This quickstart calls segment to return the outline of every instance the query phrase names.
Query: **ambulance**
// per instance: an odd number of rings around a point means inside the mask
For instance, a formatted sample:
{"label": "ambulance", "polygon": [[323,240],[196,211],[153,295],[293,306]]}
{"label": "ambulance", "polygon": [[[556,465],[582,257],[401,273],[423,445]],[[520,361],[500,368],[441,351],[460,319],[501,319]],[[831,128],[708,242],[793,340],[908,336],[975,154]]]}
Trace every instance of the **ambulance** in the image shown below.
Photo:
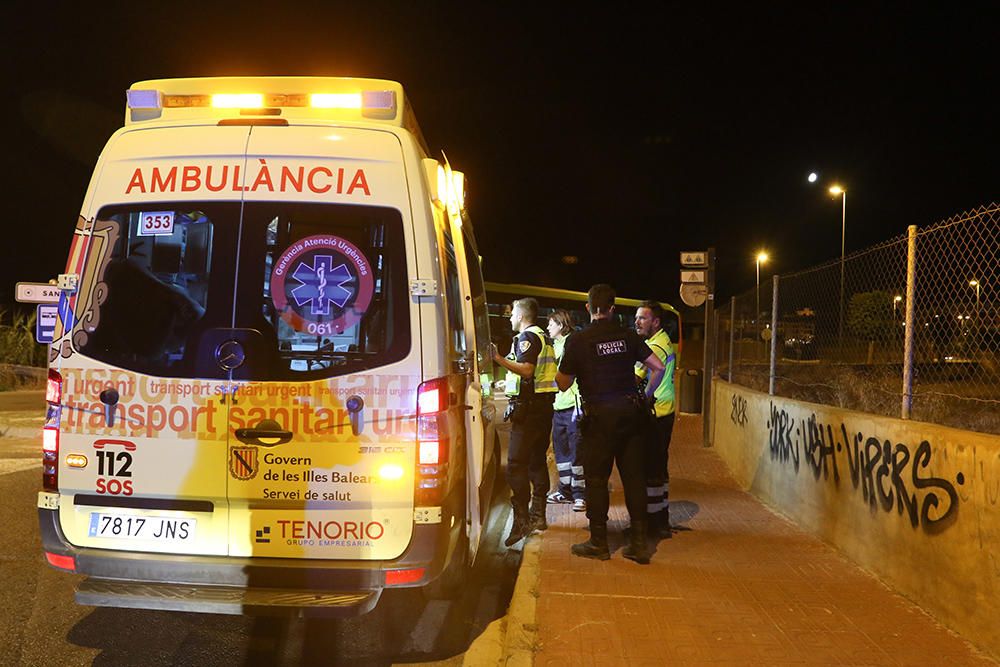
{"label": "ambulance", "polygon": [[477,246],[466,210],[464,174],[430,155],[401,85],[388,80],[312,77],[225,77],[142,81],[127,90],[124,126],[111,137],[97,163],[75,230],[65,274],[60,276],[59,324],[50,350],[43,446],[43,484],[37,506],[45,559],[55,568],[83,575],[75,599],[86,605],[242,614],[355,615],[371,611],[386,587],[421,587],[432,598],[456,593],[481,547],[499,465],[487,305]]}

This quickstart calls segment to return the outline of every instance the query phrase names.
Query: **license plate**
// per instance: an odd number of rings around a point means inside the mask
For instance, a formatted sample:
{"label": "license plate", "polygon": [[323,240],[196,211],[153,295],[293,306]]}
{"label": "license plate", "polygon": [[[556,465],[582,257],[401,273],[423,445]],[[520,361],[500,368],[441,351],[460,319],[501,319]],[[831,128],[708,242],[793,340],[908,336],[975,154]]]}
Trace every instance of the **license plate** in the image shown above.
{"label": "license plate", "polygon": [[89,536],[101,538],[123,538],[172,541],[188,541],[194,538],[197,520],[192,518],[161,517],[111,513],[99,513],[95,512],[90,514]]}

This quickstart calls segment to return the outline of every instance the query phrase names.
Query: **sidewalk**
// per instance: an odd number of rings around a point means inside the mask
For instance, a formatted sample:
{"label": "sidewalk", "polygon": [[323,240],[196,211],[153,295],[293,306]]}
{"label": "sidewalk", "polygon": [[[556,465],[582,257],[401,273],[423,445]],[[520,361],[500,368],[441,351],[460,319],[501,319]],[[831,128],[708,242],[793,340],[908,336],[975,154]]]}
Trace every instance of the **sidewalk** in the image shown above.
{"label": "sidewalk", "polygon": [[620,483],[615,478],[609,527],[612,560],[603,562],[570,556],[570,545],[587,539],[584,514],[572,512],[568,505],[549,506],[550,530],[529,540],[507,622],[506,664],[525,664],[531,655],[536,666],[597,665],[935,665],[996,665],[962,640],[829,547],[774,513],[750,495],[736,488],[720,458],[701,446],[702,427],[699,415],[678,418],[671,448],[671,491],[673,523],[681,527],[670,540],[659,541],[651,564],[643,567],[621,557],[621,529],[628,523]]}

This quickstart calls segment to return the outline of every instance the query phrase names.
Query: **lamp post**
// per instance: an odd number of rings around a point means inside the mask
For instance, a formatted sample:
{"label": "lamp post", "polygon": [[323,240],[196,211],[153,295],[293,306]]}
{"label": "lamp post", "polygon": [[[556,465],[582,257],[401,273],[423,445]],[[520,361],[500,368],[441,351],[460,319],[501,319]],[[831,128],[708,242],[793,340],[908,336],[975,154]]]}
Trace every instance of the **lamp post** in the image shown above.
{"label": "lamp post", "polygon": [[893,304],[894,322],[897,315],[897,309],[899,304],[902,300],[903,297],[900,295],[895,295],[893,300]]}
{"label": "lamp post", "polygon": [[975,313],[978,324],[979,317],[980,303],[980,290],[981,286],[980,282],[976,279],[972,279],[968,283],[970,287],[974,287],[976,291],[976,302]]}
{"label": "lamp post", "polygon": [[760,310],[760,295],[759,291],[760,277],[760,267],[762,263],[766,263],[769,257],[765,251],[759,251],[755,258],[756,270],[756,287],[755,291],[756,301],[756,308],[754,320],[757,327],[757,336],[759,337],[761,329],[759,324]]}
{"label": "lamp post", "polygon": [[838,185],[834,185],[829,188],[829,193],[834,196],[841,195],[842,199],[842,225],[841,248],[840,275],[840,293],[838,333],[841,349],[843,348],[844,300],[844,292],[845,248],[846,226],[846,189]]}

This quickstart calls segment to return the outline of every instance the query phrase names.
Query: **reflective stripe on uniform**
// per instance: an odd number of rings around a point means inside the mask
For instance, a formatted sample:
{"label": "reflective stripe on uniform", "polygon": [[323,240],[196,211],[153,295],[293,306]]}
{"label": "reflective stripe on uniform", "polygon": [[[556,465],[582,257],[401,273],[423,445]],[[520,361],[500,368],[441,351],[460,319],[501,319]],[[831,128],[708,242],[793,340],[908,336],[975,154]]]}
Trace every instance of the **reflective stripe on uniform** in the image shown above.
{"label": "reflective stripe on uniform", "polygon": [[572,480],[571,465],[568,461],[563,463],[557,463],[558,478],[561,485],[570,485]]}
{"label": "reflective stripe on uniform", "polygon": [[540,340],[542,347],[535,365],[534,380],[534,393],[553,393],[559,391],[555,379],[558,368],[554,348],[543,330],[538,325],[533,325],[524,330],[535,334]]}
{"label": "reflective stripe on uniform", "polygon": [[667,502],[662,500],[655,503],[647,503],[647,513],[651,514],[667,509]]}

